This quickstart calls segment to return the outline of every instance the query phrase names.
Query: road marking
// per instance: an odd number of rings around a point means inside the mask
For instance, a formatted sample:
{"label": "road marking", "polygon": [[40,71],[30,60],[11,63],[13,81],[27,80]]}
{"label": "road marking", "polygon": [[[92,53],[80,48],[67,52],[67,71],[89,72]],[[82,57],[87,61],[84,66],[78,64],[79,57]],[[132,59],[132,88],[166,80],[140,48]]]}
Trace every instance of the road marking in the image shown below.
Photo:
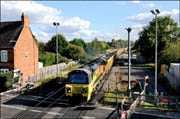
{"label": "road marking", "polygon": [[[14,109],[25,110],[29,110],[27,108],[19,107],[12,106],[8,105],[1,104],[2,107],[5,107]],[[61,116],[62,114],[54,112],[46,112],[45,110],[45,113],[54,115],[58,115]],[[29,111],[35,112],[39,112],[39,113],[43,111],[37,110],[31,110]]]}
{"label": "road marking", "polygon": [[[15,98],[13,99],[22,100],[27,100],[31,101],[42,102],[39,100],[35,99],[31,99],[31,96],[28,100],[28,98],[21,97],[23,98],[20,97],[19,98]],[[59,103],[55,103],[57,104],[70,105],[68,103],[58,102]],[[9,100],[11,100],[6,98],[3,100],[0,101],[3,102]],[[53,103],[50,101],[45,101],[45,103]],[[15,95],[15,97],[16,97],[16,96]]]}
{"label": "road marking", "polygon": [[114,110],[115,110],[115,108],[105,107],[100,107],[98,106],[97,108],[101,109]]}
{"label": "road marking", "polygon": [[96,119],[96,117],[83,116],[81,116],[81,118],[86,119]]}
{"label": "road marking", "polygon": [[[2,102],[10,100],[10,99],[18,96],[19,95],[9,95],[5,94],[7,95],[3,95],[3,97],[1,97],[0,101],[1,99],[1,103]],[[1,96],[2,96],[2,95],[1,94]]]}

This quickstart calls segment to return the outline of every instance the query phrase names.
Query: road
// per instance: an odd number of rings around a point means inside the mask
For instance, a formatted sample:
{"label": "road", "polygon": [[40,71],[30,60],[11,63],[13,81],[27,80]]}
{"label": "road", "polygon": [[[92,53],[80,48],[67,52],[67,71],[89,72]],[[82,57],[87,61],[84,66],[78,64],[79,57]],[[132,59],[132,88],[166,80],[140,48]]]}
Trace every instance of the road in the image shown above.
{"label": "road", "polygon": [[[94,105],[86,105],[85,107],[82,105],[75,105],[73,106],[68,104],[63,101],[61,104],[59,100],[58,104],[53,105],[52,107],[48,108],[47,112],[43,113],[44,114],[39,117],[44,118],[78,118],[76,117],[85,118],[107,118],[112,111],[116,110],[110,106]],[[17,117],[21,114],[28,109],[32,108],[35,105],[41,100],[42,100],[42,97],[38,96],[26,95],[6,94],[1,97],[1,118],[10,118]],[[39,113],[45,108],[45,106],[41,106],[37,108],[30,111],[26,116],[26,117],[30,118],[34,117]]]}

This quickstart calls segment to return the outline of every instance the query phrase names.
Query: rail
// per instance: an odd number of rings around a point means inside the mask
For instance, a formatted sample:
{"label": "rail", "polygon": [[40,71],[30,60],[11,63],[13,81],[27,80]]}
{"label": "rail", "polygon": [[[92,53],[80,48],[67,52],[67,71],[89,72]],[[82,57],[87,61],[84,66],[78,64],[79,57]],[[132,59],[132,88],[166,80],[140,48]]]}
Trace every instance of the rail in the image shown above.
{"label": "rail", "polygon": [[19,119],[26,115],[26,114],[32,110],[36,109],[35,108],[43,103],[44,103],[53,96],[59,92],[66,87],[62,87],[59,89],[51,95],[46,98],[39,103],[34,106],[31,108],[30,108],[23,112],[24,113],[15,118],[18,119]]}

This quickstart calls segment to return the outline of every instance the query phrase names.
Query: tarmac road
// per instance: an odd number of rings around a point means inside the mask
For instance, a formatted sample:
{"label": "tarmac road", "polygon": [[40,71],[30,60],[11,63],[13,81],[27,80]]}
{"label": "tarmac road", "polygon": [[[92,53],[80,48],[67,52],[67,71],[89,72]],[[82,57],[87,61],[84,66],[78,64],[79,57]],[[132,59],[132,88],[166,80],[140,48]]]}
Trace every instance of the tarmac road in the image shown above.
{"label": "tarmac road", "polygon": [[[115,110],[114,108],[106,106],[106,107],[99,105],[92,105],[84,108],[83,109],[81,105],[71,106],[64,104],[57,104],[47,110],[49,111],[45,113],[39,118],[77,118],[78,116],[82,118],[99,118],[103,119],[107,118],[112,111]],[[3,96],[1,98],[1,114],[0,114],[2,119],[7,118],[12,118],[17,117],[29,108],[31,108],[38,103],[37,101],[38,99],[39,101],[38,96],[20,95],[12,95],[14,96],[9,97],[11,96]],[[39,113],[45,108],[42,106],[30,111],[25,117],[30,118],[32,118]]]}

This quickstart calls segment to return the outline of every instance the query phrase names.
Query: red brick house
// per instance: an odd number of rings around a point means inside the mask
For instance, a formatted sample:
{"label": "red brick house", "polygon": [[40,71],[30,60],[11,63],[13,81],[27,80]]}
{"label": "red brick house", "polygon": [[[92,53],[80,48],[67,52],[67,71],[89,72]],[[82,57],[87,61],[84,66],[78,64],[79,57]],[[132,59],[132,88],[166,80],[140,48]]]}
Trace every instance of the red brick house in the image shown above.
{"label": "red brick house", "polygon": [[24,16],[24,12],[23,14],[22,12],[21,21],[1,22],[0,29],[1,30],[0,35],[0,68],[1,72],[5,71],[10,71],[18,69],[22,74],[22,78],[27,78],[28,76],[36,74],[38,71],[38,45],[36,40],[35,39],[29,26],[30,23],[29,18],[28,16]]}

